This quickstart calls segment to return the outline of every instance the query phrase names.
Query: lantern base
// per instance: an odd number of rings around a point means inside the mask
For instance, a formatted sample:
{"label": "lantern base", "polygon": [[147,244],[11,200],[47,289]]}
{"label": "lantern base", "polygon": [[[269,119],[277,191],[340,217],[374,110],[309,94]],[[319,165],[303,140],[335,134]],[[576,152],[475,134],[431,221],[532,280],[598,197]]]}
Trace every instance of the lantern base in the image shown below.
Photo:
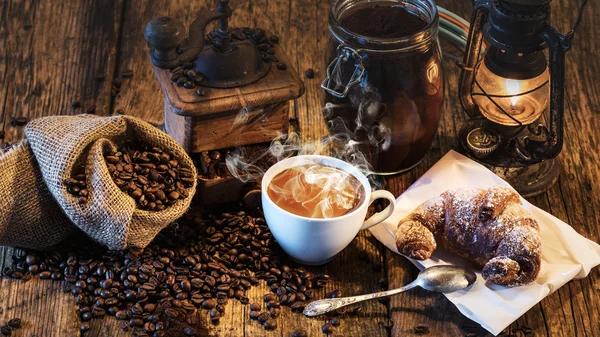
{"label": "lantern base", "polygon": [[509,183],[512,187],[524,197],[531,197],[545,192],[557,181],[560,170],[560,164],[555,158],[544,160],[531,164],[522,163],[516,158],[514,147],[518,132],[514,132],[510,127],[506,128],[482,118],[468,120],[461,129],[459,138],[462,146],[461,152],[465,155],[481,164]]}
{"label": "lantern base", "polygon": [[509,183],[519,194],[525,198],[532,197],[546,192],[558,179],[560,171],[560,163],[555,157],[554,159],[546,160],[539,163],[524,167],[503,167],[491,166],[481,163],[497,175]]}

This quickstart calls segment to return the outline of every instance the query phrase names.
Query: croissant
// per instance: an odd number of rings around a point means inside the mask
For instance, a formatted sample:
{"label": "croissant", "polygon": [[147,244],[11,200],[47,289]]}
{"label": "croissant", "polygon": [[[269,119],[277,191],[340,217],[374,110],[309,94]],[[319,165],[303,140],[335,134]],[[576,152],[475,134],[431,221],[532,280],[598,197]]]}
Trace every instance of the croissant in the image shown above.
{"label": "croissant", "polygon": [[446,191],[439,196],[425,201],[410,214],[400,221],[396,233],[396,245],[400,253],[411,258],[419,260],[428,259],[436,249],[438,243],[447,250],[465,258],[483,267],[482,274],[484,279],[490,283],[508,286],[515,286],[529,283],[535,280],[540,270],[541,258],[541,242],[539,236],[539,226],[531,214],[523,207],[518,194],[511,189],[498,186],[486,190],[477,188],[463,188]]}

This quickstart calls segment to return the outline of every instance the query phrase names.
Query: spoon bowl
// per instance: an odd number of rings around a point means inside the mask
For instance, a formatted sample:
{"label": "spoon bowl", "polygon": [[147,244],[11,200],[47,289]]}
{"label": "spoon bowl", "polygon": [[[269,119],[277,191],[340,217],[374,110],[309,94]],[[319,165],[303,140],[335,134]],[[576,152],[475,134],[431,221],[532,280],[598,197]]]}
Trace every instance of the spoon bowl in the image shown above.
{"label": "spoon bowl", "polygon": [[435,266],[422,270],[419,274],[416,280],[423,289],[436,292],[449,293],[466,288],[473,284],[476,280],[476,274],[471,270],[460,267],[447,265]]}

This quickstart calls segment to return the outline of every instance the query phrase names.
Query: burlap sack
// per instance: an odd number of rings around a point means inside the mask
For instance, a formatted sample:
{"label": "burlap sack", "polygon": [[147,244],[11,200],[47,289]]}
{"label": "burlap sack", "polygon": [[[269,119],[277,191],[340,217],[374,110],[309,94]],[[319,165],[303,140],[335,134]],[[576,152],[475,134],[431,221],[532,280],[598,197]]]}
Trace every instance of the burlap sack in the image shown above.
{"label": "burlap sack", "polygon": [[18,143],[11,149],[4,153],[0,154],[0,245],[14,246],[37,249],[45,249],[63,240],[77,229],[64,214],[45,184],[41,173],[28,143],[25,139]]}
{"label": "burlap sack", "polygon": [[[98,117],[89,115],[77,116],[53,116],[34,120],[27,125],[25,133],[49,190],[70,220],[91,237],[111,249],[122,249],[128,246],[135,247],[146,247],[160,230],[183,215],[189,207],[196,188],[196,183],[190,188],[188,197],[180,200],[161,211],[148,211],[137,209],[134,199],[118,188],[111,178],[103,156],[104,149],[115,146],[114,142],[120,142],[133,137],[146,144],[162,148],[171,153],[184,165],[192,169],[196,181],[196,173],[193,162],[181,146],[171,137],[151,125],[133,117],[126,116]],[[79,204],[77,198],[68,192],[64,183],[65,179],[71,177],[74,166],[85,162],[87,187],[89,194],[87,203]]]}

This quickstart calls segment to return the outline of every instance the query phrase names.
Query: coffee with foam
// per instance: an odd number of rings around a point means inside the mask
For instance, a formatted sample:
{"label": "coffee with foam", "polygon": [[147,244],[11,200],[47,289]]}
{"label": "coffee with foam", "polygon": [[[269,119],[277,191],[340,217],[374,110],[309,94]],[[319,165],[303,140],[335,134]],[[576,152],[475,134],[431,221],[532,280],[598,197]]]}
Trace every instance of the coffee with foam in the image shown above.
{"label": "coffee with foam", "polygon": [[286,169],[274,177],[268,186],[267,192],[270,199],[279,207],[291,213],[308,218],[332,218],[341,216],[352,211],[363,203],[365,195],[364,188],[358,179],[347,172],[338,168],[319,164],[297,166]]}

